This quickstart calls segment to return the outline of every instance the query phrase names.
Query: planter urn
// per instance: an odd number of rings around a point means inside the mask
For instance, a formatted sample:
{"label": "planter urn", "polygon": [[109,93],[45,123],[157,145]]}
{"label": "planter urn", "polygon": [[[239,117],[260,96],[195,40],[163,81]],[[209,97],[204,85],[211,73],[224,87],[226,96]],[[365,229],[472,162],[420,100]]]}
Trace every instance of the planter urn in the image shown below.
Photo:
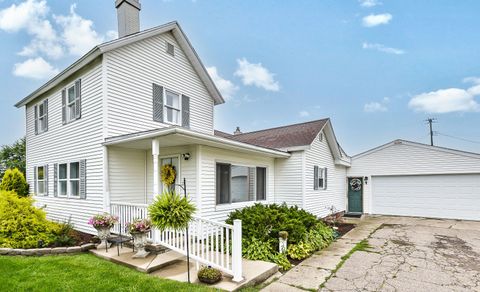
{"label": "planter urn", "polygon": [[138,252],[131,257],[133,258],[144,258],[148,256],[149,254],[150,253],[145,250],[145,246],[147,242],[147,232],[136,232],[138,233],[133,233],[131,234],[134,240],[134,246],[137,251]]}
{"label": "planter urn", "polygon": [[98,227],[94,228],[96,229],[98,233],[98,237],[101,241],[101,242],[97,247],[97,249],[101,249],[103,248],[110,247],[111,244],[107,242],[107,240],[110,236],[110,228],[112,227],[104,226],[100,226],[102,227]]}

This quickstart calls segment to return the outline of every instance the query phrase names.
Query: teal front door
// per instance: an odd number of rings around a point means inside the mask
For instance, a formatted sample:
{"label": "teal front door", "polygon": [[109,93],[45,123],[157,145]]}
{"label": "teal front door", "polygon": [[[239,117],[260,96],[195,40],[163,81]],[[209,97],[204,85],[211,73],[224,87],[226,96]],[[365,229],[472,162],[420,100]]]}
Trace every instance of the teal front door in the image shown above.
{"label": "teal front door", "polygon": [[362,199],[363,189],[363,179],[361,178],[348,178],[348,212],[351,213],[363,213]]}

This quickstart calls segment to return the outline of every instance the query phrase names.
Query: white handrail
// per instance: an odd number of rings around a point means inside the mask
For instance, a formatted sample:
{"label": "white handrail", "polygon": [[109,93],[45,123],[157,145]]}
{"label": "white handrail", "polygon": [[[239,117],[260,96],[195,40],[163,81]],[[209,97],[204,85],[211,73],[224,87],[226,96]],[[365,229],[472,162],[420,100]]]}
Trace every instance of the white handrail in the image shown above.
{"label": "white handrail", "polygon": [[[196,216],[194,216],[188,227],[188,237],[185,230],[181,231],[175,230],[164,230],[152,229],[148,237],[156,244],[162,245],[170,249],[185,255],[187,254],[186,246],[188,241],[190,258],[203,264],[211,266],[233,276],[233,281],[239,282],[243,280],[242,273],[242,233],[241,220],[235,220],[233,225],[218,222]],[[114,226],[113,232],[118,233],[125,230],[120,230],[120,226],[124,227],[127,223],[140,218],[148,218],[148,205],[144,204],[140,204],[117,202],[110,202],[111,214],[119,217],[119,223]]]}

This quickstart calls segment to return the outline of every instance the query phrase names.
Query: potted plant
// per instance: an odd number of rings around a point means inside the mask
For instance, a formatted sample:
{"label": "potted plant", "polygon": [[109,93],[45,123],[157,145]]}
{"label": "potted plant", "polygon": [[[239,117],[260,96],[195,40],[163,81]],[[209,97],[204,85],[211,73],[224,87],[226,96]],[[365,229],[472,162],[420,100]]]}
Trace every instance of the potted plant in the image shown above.
{"label": "potted plant", "polygon": [[132,258],[143,258],[147,257],[149,253],[145,249],[147,238],[147,234],[151,229],[151,223],[149,219],[135,219],[134,221],[127,224],[127,232],[131,234],[134,240],[134,245],[138,252]]}
{"label": "potted plant", "polygon": [[207,267],[202,267],[198,272],[197,276],[200,282],[208,284],[214,284],[218,282],[222,279],[222,275],[220,271],[209,266]]}
{"label": "potted plant", "polygon": [[171,229],[174,230],[185,230],[188,226],[196,209],[189,199],[180,195],[173,191],[166,191],[161,195],[156,197],[153,203],[148,208],[149,215],[153,226],[161,230]]}
{"label": "potted plant", "polygon": [[114,224],[118,222],[118,217],[110,215],[111,214],[105,213],[103,214],[98,214],[94,216],[89,219],[88,224],[93,226],[97,231],[98,232],[98,236],[101,241],[100,245],[97,246],[97,248],[103,248],[110,245],[107,241],[110,235],[110,230],[114,225]]}

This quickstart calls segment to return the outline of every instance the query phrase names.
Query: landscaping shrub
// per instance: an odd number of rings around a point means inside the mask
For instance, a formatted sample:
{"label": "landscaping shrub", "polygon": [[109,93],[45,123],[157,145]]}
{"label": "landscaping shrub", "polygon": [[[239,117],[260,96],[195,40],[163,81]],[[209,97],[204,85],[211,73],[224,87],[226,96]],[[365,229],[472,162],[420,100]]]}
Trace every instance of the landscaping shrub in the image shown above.
{"label": "landscaping shrub", "polygon": [[[47,246],[53,245],[56,239],[58,234],[61,234],[61,225],[51,222],[46,219],[46,215],[44,211],[33,206],[33,200],[29,197],[18,197],[15,192],[5,191],[0,191],[0,247],[15,248],[35,248],[40,245]],[[44,243],[39,245],[39,242]]]}
{"label": "landscaping shrub", "polygon": [[[291,264],[288,260],[287,256],[295,260],[301,260],[309,256],[314,252],[327,246],[333,239],[333,230],[320,221],[312,214],[304,210],[297,207],[289,207],[285,204],[280,205],[274,204],[269,205],[255,204],[256,205],[232,212],[226,221],[228,224],[232,224],[233,220],[238,219],[242,220],[243,245],[243,255],[246,259],[269,261],[278,264],[283,270],[287,270],[291,268]],[[277,252],[279,243],[278,237],[288,235],[288,248],[286,254]]]}
{"label": "landscaping shrub", "polygon": [[29,195],[29,186],[22,172],[16,168],[11,169],[7,169],[0,184],[0,190],[8,191],[12,191],[16,193],[20,197],[25,197]]}
{"label": "landscaping shrub", "polygon": [[70,221],[66,222],[57,224],[57,227],[53,229],[54,238],[53,242],[53,246],[59,247],[72,246],[76,244],[75,233],[75,231],[72,224],[71,225]]}

